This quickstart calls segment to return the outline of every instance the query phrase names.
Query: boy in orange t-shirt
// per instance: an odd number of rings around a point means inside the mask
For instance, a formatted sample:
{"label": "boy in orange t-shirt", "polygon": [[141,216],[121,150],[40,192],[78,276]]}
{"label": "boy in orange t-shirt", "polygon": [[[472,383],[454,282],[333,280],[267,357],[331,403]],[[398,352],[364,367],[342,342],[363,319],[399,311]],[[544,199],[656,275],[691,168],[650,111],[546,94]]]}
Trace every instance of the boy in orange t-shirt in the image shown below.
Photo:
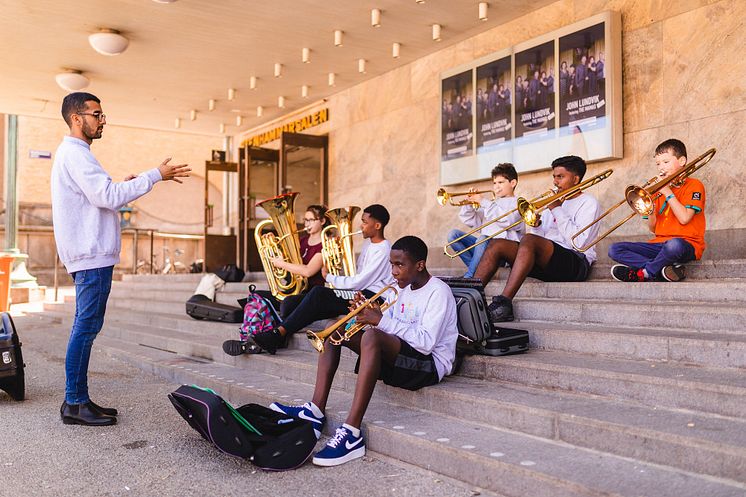
{"label": "boy in orange t-shirt", "polygon": [[[621,242],[610,245],[608,256],[621,264],[614,265],[611,270],[612,277],[619,281],[631,282],[656,280],[679,281],[685,278],[685,268],[682,263],[700,259],[705,248],[704,234],[706,229],[705,208],[705,188],[700,180],[689,177],[680,185],[668,185],[660,189],[661,194],[656,198],[654,212],[649,216],[643,216],[647,221],[648,227],[656,236],[648,242]],[[680,173],[686,164],[687,158],[685,145],[680,140],[670,139],[661,143],[655,150],[655,161],[661,177],[669,177]]]}

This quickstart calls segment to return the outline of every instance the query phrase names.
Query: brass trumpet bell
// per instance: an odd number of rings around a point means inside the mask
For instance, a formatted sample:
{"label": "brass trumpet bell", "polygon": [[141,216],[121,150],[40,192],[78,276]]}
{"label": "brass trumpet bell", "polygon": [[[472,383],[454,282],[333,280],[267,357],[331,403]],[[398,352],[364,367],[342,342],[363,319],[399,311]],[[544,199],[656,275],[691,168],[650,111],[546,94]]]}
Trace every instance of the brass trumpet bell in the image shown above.
{"label": "brass trumpet bell", "polygon": [[440,188],[436,193],[436,199],[439,205],[444,206],[448,205],[455,206],[471,205],[475,208],[479,207],[479,203],[465,199],[457,202],[453,202],[453,197],[464,196],[475,194],[491,193],[491,200],[495,200],[496,196],[493,190],[484,190],[464,192],[452,193],[447,192],[444,188]]}

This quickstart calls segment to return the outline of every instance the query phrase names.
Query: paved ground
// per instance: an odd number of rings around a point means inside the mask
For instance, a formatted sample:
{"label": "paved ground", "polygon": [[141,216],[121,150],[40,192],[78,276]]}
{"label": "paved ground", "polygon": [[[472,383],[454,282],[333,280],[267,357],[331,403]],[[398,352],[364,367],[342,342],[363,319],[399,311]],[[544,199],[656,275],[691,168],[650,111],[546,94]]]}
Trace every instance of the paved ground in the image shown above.
{"label": "paved ground", "polygon": [[297,470],[281,473],[269,473],[257,470],[248,462],[224,455],[209,445],[178,416],[165,396],[178,386],[129,366],[94,349],[89,380],[92,398],[100,404],[119,408],[119,424],[113,427],[97,428],[63,425],[58,417],[64,389],[64,354],[67,330],[42,320],[36,315],[14,317],[23,345],[23,352],[26,365],[27,401],[14,403],[5,392],[0,392],[0,496],[205,496],[257,495],[278,496],[467,496],[492,494],[372,453],[362,459],[337,468],[318,468],[309,463]]}

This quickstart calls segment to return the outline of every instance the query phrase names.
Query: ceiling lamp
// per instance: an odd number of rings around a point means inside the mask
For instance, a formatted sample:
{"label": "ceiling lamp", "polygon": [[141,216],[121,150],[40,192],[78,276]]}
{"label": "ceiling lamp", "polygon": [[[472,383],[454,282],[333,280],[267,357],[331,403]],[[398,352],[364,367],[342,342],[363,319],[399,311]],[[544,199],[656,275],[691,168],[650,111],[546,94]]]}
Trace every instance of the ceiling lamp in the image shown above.
{"label": "ceiling lamp", "polygon": [[180,118],[176,118],[175,121],[174,126],[177,130],[178,129],[181,127],[181,120]]}
{"label": "ceiling lamp", "polygon": [[103,55],[112,56],[119,55],[127,49],[129,43],[128,39],[115,30],[106,28],[103,28],[97,33],[89,35],[89,42],[94,50]]}
{"label": "ceiling lamp", "polygon": [[235,99],[236,90],[233,88],[228,88],[228,100],[231,101]]}
{"label": "ceiling lamp", "polygon": [[425,0],[415,0],[417,4],[424,4],[425,2]]}
{"label": "ceiling lamp", "polygon": [[480,2],[478,8],[479,19],[483,21],[487,21],[488,19],[487,15],[488,7],[488,3],[486,2]]}
{"label": "ceiling lamp", "polygon": [[263,115],[263,107],[261,106],[257,106],[256,113],[257,117],[262,117]]}
{"label": "ceiling lamp", "polygon": [[243,119],[241,115],[237,115],[236,118],[236,125],[237,127],[241,127],[243,122]]}
{"label": "ceiling lamp", "polygon": [[282,76],[282,71],[283,65],[280,63],[275,63],[274,66],[274,77],[278,78]]}
{"label": "ceiling lamp", "polygon": [[208,102],[208,110],[210,111],[214,111],[215,109],[216,102],[215,99],[209,99]]}
{"label": "ceiling lamp", "polygon": [[195,121],[197,116],[197,110],[193,109],[190,112],[190,119],[191,121]]}
{"label": "ceiling lamp", "polygon": [[278,107],[281,108],[285,108],[285,100],[284,96],[279,96],[278,99]]}
{"label": "ceiling lamp", "polygon": [[433,24],[432,27],[432,39],[435,41],[441,41],[441,25],[439,24]]}
{"label": "ceiling lamp", "polygon": [[70,69],[63,73],[55,75],[55,79],[58,85],[63,89],[70,92],[74,92],[79,91],[85,88],[90,84],[90,80],[86,77],[78,70]]}
{"label": "ceiling lamp", "polygon": [[303,47],[305,48],[302,48],[302,62],[305,63],[310,63],[310,50],[311,49]]}
{"label": "ceiling lamp", "polygon": [[256,76],[251,76],[249,82],[249,87],[251,90],[255,90],[257,86],[257,80]]}
{"label": "ceiling lamp", "polygon": [[375,8],[371,10],[371,24],[372,26],[377,28],[381,26],[381,10],[376,8]]}
{"label": "ceiling lamp", "polygon": [[301,97],[304,98],[308,98],[309,86],[307,85],[302,85],[301,90]]}
{"label": "ceiling lamp", "polygon": [[328,75],[328,85],[331,86],[335,86],[335,73],[331,72]]}
{"label": "ceiling lamp", "polygon": [[394,42],[392,46],[392,57],[395,58],[399,58],[400,56],[400,48],[401,46],[399,42]]}
{"label": "ceiling lamp", "polygon": [[225,125],[224,123],[220,123],[219,126],[219,132],[220,134],[224,134],[225,132]]}
{"label": "ceiling lamp", "polygon": [[362,58],[358,60],[358,72],[364,74],[366,71],[366,60]]}
{"label": "ceiling lamp", "polygon": [[154,2],[162,4],[166,4],[173,3],[178,0],[153,0]]}
{"label": "ceiling lamp", "polygon": [[338,47],[344,46],[343,45],[342,38],[343,32],[340,30],[335,30],[334,33],[334,45]]}

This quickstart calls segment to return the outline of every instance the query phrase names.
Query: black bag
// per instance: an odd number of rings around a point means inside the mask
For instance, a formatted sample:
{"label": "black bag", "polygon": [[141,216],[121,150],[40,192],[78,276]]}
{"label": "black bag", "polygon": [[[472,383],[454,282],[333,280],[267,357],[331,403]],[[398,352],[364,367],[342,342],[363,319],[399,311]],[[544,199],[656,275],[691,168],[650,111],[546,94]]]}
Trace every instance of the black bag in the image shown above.
{"label": "black bag", "polygon": [[223,452],[236,457],[247,459],[261,469],[277,471],[292,469],[300,466],[310,457],[317,442],[313,427],[310,422],[288,416],[256,404],[247,404],[236,409],[211,390],[189,385],[183,385],[167,396],[179,414],[203,437]]}
{"label": "black bag", "polygon": [[195,294],[186,301],[186,313],[194,319],[232,323],[243,323],[243,309],[233,306],[212,301],[207,296],[200,294]]}
{"label": "black bag", "polygon": [[235,264],[229,264],[223,266],[218,270],[214,272],[216,275],[226,282],[241,282],[245,276],[245,272]]}
{"label": "black bag", "polygon": [[25,396],[25,382],[24,365],[21,349],[21,344],[12,319],[9,313],[3,312],[0,316],[0,388],[6,392],[15,400],[24,400]]}
{"label": "black bag", "polygon": [[459,342],[468,345],[478,344],[483,342],[494,333],[494,327],[489,317],[486,298],[481,280],[474,278],[450,277],[439,277],[450,287],[456,301],[457,317],[459,336]]}

